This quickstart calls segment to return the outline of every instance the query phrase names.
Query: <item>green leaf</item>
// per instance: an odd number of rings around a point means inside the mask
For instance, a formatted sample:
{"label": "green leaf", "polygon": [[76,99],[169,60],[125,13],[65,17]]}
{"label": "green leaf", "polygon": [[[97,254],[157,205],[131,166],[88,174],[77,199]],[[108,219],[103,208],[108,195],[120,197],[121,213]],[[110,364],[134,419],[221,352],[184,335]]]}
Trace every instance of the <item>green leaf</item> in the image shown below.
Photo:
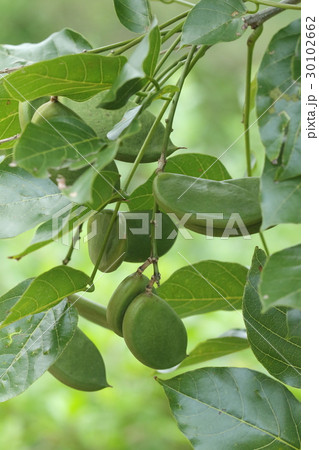
{"label": "green leaf", "polygon": [[265,147],[267,156],[270,161],[275,160],[279,162],[278,171],[276,175],[276,180],[284,180],[296,177],[301,173],[300,155],[301,147],[301,120],[300,77],[296,78],[296,65],[301,63],[296,59],[300,46],[300,20],[296,20],[278,32],[272,39],[264,55],[258,74],[258,88],[256,100],[256,104],[260,134]]}
{"label": "green leaf", "polygon": [[162,284],[157,290],[157,295],[166,300],[180,317],[185,317],[220,310],[230,311],[242,308],[242,299],[247,273],[247,269],[240,264],[207,260],[188,266],[183,267],[172,274],[169,279]]}
{"label": "green leaf", "polygon": [[97,157],[97,153],[106,145],[105,141],[98,138],[93,130],[81,120],[75,117],[70,117],[66,118],[57,118],[51,119],[49,123],[42,126],[31,123],[26,127],[22,135],[14,148],[14,156],[18,165],[38,177],[45,177],[49,176],[49,169],[68,166],[77,168],[85,166]]}
{"label": "green leaf", "polygon": [[[11,137],[19,133],[20,131],[20,127],[18,111],[18,102],[12,99],[7,96],[8,98],[0,100],[0,139],[3,139]],[[12,142],[8,142],[0,145],[0,149],[2,150],[6,148],[11,148],[13,143]]]}
{"label": "green leaf", "polygon": [[131,124],[140,111],[142,107],[142,105],[138,105],[132,108],[131,108],[125,112],[122,119],[117,123],[114,126],[107,134],[107,138],[110,140],[116,140],[121,135],[123,131],[127,129]]}
{"label": "green leaf", "polygon": [[[50,367],[60,355],[74,334],[77,323],[77,311],[68,305],[65,300],[60,303],[46,312],[40,313],[28,318],[24,318],[8,326],[0,331],[0,402],[5,401],[18,395],[24,391]],[[8,310],[14,306],[28,288],[33,279],[28,279],[19,284],[0,298],[0,321],[4,319]]]}
{"label": "green leaf", "polygon": [[118,143],[115,143],[106,148],[99,153],[95,162],[77,179],[73,185],[63,190],[64,194],[68,196],[73,201],[80,204],[84,204],[88,203],[88,206],[93,209],[97,209],[102,205],[112,198],[114,192],[119,186],[119,173],[111,168],[108,169],[109,164],[112,162],[118,149]]}
{"label": "green leaf", "polygon": [[151,24],[152,17],[148,0],[114,0],[114,6],[118,17],[121,23],[128,29],[133,32],[137,33],[141,33],[145,32],[146,28]]}
{"label": "green leaf", "polygon": [[78,328],[76,328],[75,334],[57,361],[49,368],[49,372],[56,378],[64,384],[72,388],[84,391],[97,391],[109,386],[106,379],[105,367],[102,356],[97,348],[89,338]]}
{"label": "green leaf", "polygon": [[198,345],[191,351],[186,359],[180,364],[179,368],[200,363],[224,356],[239,351],[243,350],[249,347],[249,344],[247,339],[245,330],[230,330],[228,333],[217,338],[209,339],[203,342]]}
{"label": "green leaf", "polygon": [[258,448],[281,449],[300,449],[300,404],[289,390],[280,383],[261,373],[243,368],[214,367],[216,368],[204,368],[185,373],[169,380],[158,380],[163,387],[178,425],[181,430],[191,442],[195,449],[225,449],[254,450]]}
{"label": "green leaf", "polygon": [[155,69],[160,50],[161,40],[160,32],[156,22],[154,21],[151,29],[136,48],[132,55],[129,58],[118,77],[114,83],[110,91],[106,93],[99,106],[106,109],[118,109],[122,107],[126,104],[130,97],[144,87],[148,80],[152,76]]}
{"label": "green leaf", "polygon": [[[173,156],[169,158],[165,167],[165,172],[183,174],[185,175],[220,181],[232,178],[222,163],[216,158],[210,155],[195,153],[190,153]],[[134,211],[135,210],[152,209],[154,200],[152,190],[153,181],[155,175],[153,174],[146,182],[134,190],[130,196],[128,203],[130,210]]]}
{"label": "green leaf", "polygon": [[80,271],[67,266],[57,266],[43,273],[34,279],[17,302],[14,305],[5,319],[1,324],[0,329],[5,327],[19,320],[32,314],[36,314],[54,306],[60,302],[69,295],[79,291],[86,290],[90,282],[90,277]]}
{"label": "green leaf", "polygon": [[283,250],[271,255],[267,260],[261,275],[259,291],[264,311],[268,310],[270,307],[283,306],[300,309],[301,305],[301,246],[297,245]]}
{"label": "green leaf", "polygon": [[258,291],[261,274],[266,260],[266,256],[264,252],[257,248],[254,254],[250,271],[249,271],[243,299],[243,314],[247,331],[247,335],[252,349],[256,357],[267,370],[273,376],[285,383],[295,387],[300,387],[300,310],[291,315],[290,311],[285,308],[276,307],[269,309],[266,313],[262,313],[262,305]]}
{"label": "green leaf", "polygon": [[12,73],[1,80],[2,84],[12,98],[21,101],[32,100],[36,98],[48,95],[61,95],[77,101],[85,101],[100,92],[111,88],[127,59],[121,56],[103,56],[95,54],[82,53],[80,54],[63,56],[24,67],[19,70]]}
{"label": "green leaf", "polygon": [[51,180],[35,178],[27,172],[22,169],[15,167],[8,167],[0,166],[0,231],[0,238],[7,238],[16,236],[36,226],[37,225],[50,219],[69,204],[69,200],[62,196],[58,188]]}
{"label": "green leaf", "polygon": [[300,177],[287,180],[276,180],[277,166],[270,163],[266,157],[264,171],[261,178],[261,204],[263,220],[262,223],[262,230],[281,223],[300,223],[301,219],[301,181]]}
{"label": "green leaf", "polygon": [[[9,258],[18,260],[27,255],[53,242],[63,238],[63,236],[69,233],[75,227],[80,225],[94,215],[95,211],[83,206],[75,205],[73,203],[69,203],[66,207],[61,210],[57,216],[40,225],[36,231],[34,236],[28,247],[18,254],[9,257]],[[71,237],[62,241],[65,244],[71,245]]]}
{"label": "green leaf", "polygon": [[242,0],[229,0],[226,2],[223,0],[201,0],[190,12],[183,27],[182,40],[182,44],[198,44],[213,45],[219,42],[226,42],[238,39],[244,33],[242,17],[246,12],[246,8]]}
{"label": "green leaf", "polygon": [[76,53],[80,53],[86,50],[92,49],[91,44],[80,34],[70,29],[66,28],[54,33],[44,40],[38,43],[25,43],[18,45],[0,45],[0,64],[1,68],[9,68],[22,66],[32,64],[37,62],[51,59],[62,56]]}

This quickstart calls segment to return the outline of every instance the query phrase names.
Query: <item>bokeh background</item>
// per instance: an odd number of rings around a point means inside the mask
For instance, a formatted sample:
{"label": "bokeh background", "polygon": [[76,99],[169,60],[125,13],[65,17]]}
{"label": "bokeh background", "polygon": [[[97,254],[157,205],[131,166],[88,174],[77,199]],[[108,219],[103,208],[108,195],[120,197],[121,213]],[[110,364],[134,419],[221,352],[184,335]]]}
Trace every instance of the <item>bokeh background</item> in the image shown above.
{"label": "bokeh background", "polygon": [[[177,427],[162,389],[154,379],[155,372],[141,364],[130,354],[121,338],[80,318],[80,325],[99,348],[104,357],[109,383],[114,387],[95,393],[78,392],[62,385],[49,374],[45,374],[24,393],[18,397],[0,405],[0,447],[15,450],[100,450],[105,449],[134,450],[184,450],[192,448]],[[185,146],[191,151],[219,156],[231,146],[221,160],[233,177],[245,176],[244,138],[237,139],[243,132],[242,118],[247,34],[234,43],[218,44],[209,51],[187,80],[178,109],[174,127],[173,140],[176,145]],[[39,42],[55,31],[68,27],[80,32],[96,47],[123,40],[132,36],[117,20],[113,7],[113,2],[105,0],[54,0],[0,0],[0,43],[15,44],[26,42]],[[192,263],[207,259],[236,262],[249,266],[255,245],[261,246],[258,235],[247,241],[242,238],[205,240],[204,236],[194,235],[194,240],[185,240],[180,237],[170,252],[161,259],[160,266],[163,282],[172,272],[187,264],[177,251]],[[34,276],[60,263],[68,249],[60,243],[55,243],[17,262],[6,258],[24,249],[34,234],[30,231],[10,240],[0,241],[0,296],[28,276]],[[191,318],[185,320],[189,335],[189,350],[200,341],[218,336],[232,327],[243,328],[241,312],[216,312]],[[115,273],[98,275],[95,292],[89,295],[94,300],[106,304],[116,286],[126,276],[136,270],[136,265],[125,263]],[[282,225],[267,231],[265,236],[271,252],[296,244],[300,238],[300,226]],[[273,33],[297,17],[295,13],[285,12],[265,25],[265,30],[256,47],[254,63],[254,74]],[[249,349],[205,364],[221,366],[226,365],[251,368],[264,371]],[[152,1],[152,7],[160,22],[176,15],[184,10],[183,6]],[[255,175],[261,174],[263,162],[263,150],[256,125],[252,129],[252,147],[256,158]],[[93,269],[84,245],[74,255],[71,265],[88,273]],[[140,168],[132,186],[140,184],[149,176],[156,165],[150,164]],[[128,164],[122,163],[118,166],[125,175]],[[292,391],[299,399],[299,390]],[[256,119],[252,111],[252,122]]]}

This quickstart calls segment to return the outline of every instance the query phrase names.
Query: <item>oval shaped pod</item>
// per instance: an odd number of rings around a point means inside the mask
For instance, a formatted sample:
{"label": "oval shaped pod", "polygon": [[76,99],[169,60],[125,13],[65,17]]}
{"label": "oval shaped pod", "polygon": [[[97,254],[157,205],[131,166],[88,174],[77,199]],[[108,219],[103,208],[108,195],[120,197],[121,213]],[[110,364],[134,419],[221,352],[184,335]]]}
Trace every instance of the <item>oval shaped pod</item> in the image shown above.
{"label": "oval shaped pod", "polygon": [[63,104],[53,98],[47,102],[43,104],[37,109],[32,118],[31,122],[38,125],[45,125],[53,119],[57,119],[71,117],[75,117],[82,120],[75,112]]}
{"label": "oval shaped pod", "polygon": [[173,309],[162,299],[153,293],[142,293],[133,300],[128,307],[125,313],[123,323],[123,336],[128,347],[135,357],[141,362],[147,366],[156,369],[167,369],[175,366],[181,362],[186,356],[187,340],[187,333],[184,325],[182,321]]}
{"label": "oval shaped pod", "polygon": [[[134,163],[135,160],[156,118],[152,113],[146,110],[138,117],[139,125],[135,125],[141,128],[135,133],[127,133],[127,136],[121,136],[121,140],[117,154],[115,159],[126,162]],[[163,124],[159,123],[148,145],[147,146],[143,157],[140,163],[145,163],[156,162],[160,158],[162,150],[162,145],[165,132],[165,128]],[[167,156],[179,149],[169,139],[169,141],[167,152]]]}
{"label": "oval shaped pod", "polygon": [[129,305],[134,299],[138,295],[144,291],[149,282],[148,278],[142,274],[135,272],[124,279],[115,290],[107,306],[106,317],[108,325],[114,332],[120,336],[123,336],[122,325],[125,313]]}
{"label": "oval shaped pod", "polygon": [[[152,211],[148,210],[143,211],[133,211],[129,213],[125,212],[123,214],[126,221],[127,239],[127,248],[125,256],[125,261],[130,262],[144,262],[151,254],[151,227],[150,223],[152,218]],[[155,236],[157,244],[157,251],[159,257],[164,255],[170,250],[177,238],[177,228],[170,218],[165,213],[158,213],[156,217],[156,229]],[[145,227],[145,232],[142,234],[135,234],[134,228],[138,233],[142,231]]]}
{"label": "oval shaped pod", "polygon": [[190,215],[184,226],[200,234],[209,235],[220,236],[234,236],[234,229],[237,235],[248,234],[241,226],[243,223],[249,234],[258,233],[262,219],[259,198],[259,178],[254,177],[221,181],[208,180],[179,174],[165,173],[159,173],[153,181],[153,193],[160,208],[167,213],[172,212],[181,220],[186,213]]}
{"label": "oval shaped pod", "polygon": [[31,101],[19,102],[19,119],[21,130],[23,131],[28,124],[30,123],[33,116],[36,110],[43,104],[49,100],[50,100],[50,97],[46,96]]}
{"label": "oval shaped pod", "polygon": [[73,337],[59,358],[48,370],[52,375],[65,385],[78,390],[87,391],[97,391],[109,386],[106,379],[106,375],[104,363],[101,354],[91,340],[78,328],[77,328]]}
{"label": "oval shaped pod", "polygon": [[[124,261],[127,244],[127,239],[120,239],[120,226],[124,226],[124,220],[121,213],[117,215],[117,216],[112,226],[111,232],[108,241],[98,268],[101,271],[107,273],[115,271],[121,264]],[[109,210],[104,210],[98,213],[97,213],[88,220],[88,249],[90,258],[94,266],[97,262],[103,241],[112,217],[113,211]]]}

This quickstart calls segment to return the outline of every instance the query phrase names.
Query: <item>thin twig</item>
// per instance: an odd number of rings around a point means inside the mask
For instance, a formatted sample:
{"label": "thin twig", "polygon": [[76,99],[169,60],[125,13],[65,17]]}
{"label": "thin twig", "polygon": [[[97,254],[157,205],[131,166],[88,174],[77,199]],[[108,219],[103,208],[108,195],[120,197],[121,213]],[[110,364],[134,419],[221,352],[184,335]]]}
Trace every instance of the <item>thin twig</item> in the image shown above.
{"label": "thin twig", "polygon": [[[243,29],[247,29],[249,26],[254,29],[256,28],[274,16],[286,10],[279,7],[271,7],[258,12],[258,13],[246,16],[243,19],[244,22]],[[283,0],[279,3],[283,5],[283,4],[292,5],[300,3],[301,0]]]}
{"label": "thin twig", "polygon": [[21,135],[20,134],[16,134],[16,135],[6,138],[0,140],[0,145],[4,143],[13,141],[20,138]]}

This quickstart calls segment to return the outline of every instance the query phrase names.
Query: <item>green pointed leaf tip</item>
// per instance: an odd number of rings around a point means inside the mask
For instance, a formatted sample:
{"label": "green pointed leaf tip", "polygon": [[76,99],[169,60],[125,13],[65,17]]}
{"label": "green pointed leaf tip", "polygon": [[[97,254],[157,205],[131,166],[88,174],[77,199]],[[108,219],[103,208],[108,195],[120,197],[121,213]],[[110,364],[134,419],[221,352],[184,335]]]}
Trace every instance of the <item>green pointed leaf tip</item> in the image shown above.
{"label": "green pointed leaf tip", "polygon": [[109,386],[107,382],[104,362],[100,352],[90,339],[78,328],[76,328],[75,334],[57,361],[50,367],[49,372],[57,379],[64,384],[75,389],[85,391],[97,391]]}
{"label": "green pointed leaf tip", "polygon": [[201,0],[190,12],[183,27],[182,40],[182,44],[198,44],[213,45],[219,42],[226,42],[238,39],[244,33],[242,17],[246,12],[245,4],[240,0],[230,0],[226,1],[222,0]]}
{"label": "green pointed leaf tip", "polygon": [[[55,362],[71,339],[76,329],[78,317],[76,310],[68,305],[65,299],[59,304],[45,312],[40,313],[13,323],[0,330],[0,402],[3,402],[20,394],[24,391],[35,381]],[[19,300],[30,285],[32,278],[20,283],[0,298],[0,322],[4,319],[7,313]]]}
{"label": "green pointed leaf tip", "polygon": [[267,260],[261,274],[261,278],[259,286],[259,292],[263,306],[263,311],[267,311],[270,307],[279,306],[283,306],[300,309],[301,305],[301,246],[298,245],[293,247],[287,248],[270,256]]}
{"label": "green pointed leaf tip", "polygon": [[204,362],[234,353],[245,349],[249,347],[249,343],[247,339],[245,330],[230,330],[227,334],[216,338],[209,339],[199,344],[191,351],[186,359],[180,364],[179,368]]}
{"label": "green pointed leaf tip", "polygon": [[261,229],[264,230],[272,226],[282,223],[301,223],[301,178],[297,177],[287,180],[276,180],[277,165],[271,163],[266,157],[264,169],[261,179],[261,204],[263,220]]}
{"label": "green pointed leaf tip", "polygon": [[279,160],[275,180],[286,180],[300,175],[301,171],[300,153],[301,149],[301,96],[300,92],[301,84],[300,75],[296,78],[297,65],[300,71],[300,61],[297,56],[300,51],[300,20],[296,20],[278,32],[272,39],[265,53],[257,75],[258,85],[256,104],[260,134],[263,143],[265,147],[267,156],[270,161]]}
{"label": "green pointed leaf tip", "polygon": [[[216,158],[210,155],[195,153],[190,153],[173,156],[169,158],[165,167],[165,172],[173,173],[177,173],[185,175],[220,181],[232,178],[222,163]],[[147,209],[152,209],[153,205],[153,193],[152,188],[154,176],[154,173],[148,180],[133,191],[129,199],[128,204],[131,211]]]}
{"label": "green pointed leaf tip", "polygon": [[160,50],[161,42],[161,35],[156,21],[153,21],[152,27],[137,47],[126,63],[111,89],[106,94],[99,105],[101,108],[110,109],[118,109],[124,106],[128,101],[131,96],[143,88],[148,81],[149,77],[153,76]]}
{"label": "green pointed leaf tip", "polygon": [[289,390],[280,383],[261,373],[252,370],[241,368],[215,367],[217,368],[205,368],[185,373],[169,380],[156,379],[162,385],[167,396],[173,413],[180,429],[191,442],[195,449],[233,449],[254,450],[258,448],[287,449],[300,449],[300,404]]}
{"label": "green pointed leaf tip", "polygon": [[43,222],[47,221],[64,209],[69,204],[69,200],[63,197],[56,185],[51,180],[35,178],[27,172],[22,169],[16,167],[0,166],[0,213],[1,219],[0,238],[7,238],[16,236],[25,231],[30,229]]}
{"label": "green pointed leaf tip", "polygon": [[300,310],[289,310],[283,307],[278,307],[270,308],[266,313],[262,313],[262,305],[258,291],[261,275],[267,259],[265,254],[262,250],[257,248],[254,254],[251,267],[249,271],[243,299],[243,315],[245,322],[249,342],[256,357],[267,370],[273,376],[285,383],[295,387],[300,387],[300,372],[301,368],[300,355]]}
{"label": "green pointed leaf tip", "polygon": [[186,317],[218,310],[230,311],[242,308],[242,299],[247,273],[247,269],[239,264],[225,262],[213,261],[208,260],[197,263],[190,266],[186,266],[173,273],[170,278],[161,285],[157,290],[157,295],[166,300],[177,313],[181,317]]}
{"label": "green pointed leaf tip", "polygon": [[42,274],[35,278],[17,302],[11,309],[4,321],[0,324],[0,329],[5,327],[27,316],[39,313],[52,307],[60,302],[69,295],[76,292],[86,290],[90,282],[90,277],[80,271],[67,266],[57,266]]}
{"label": "green pointed leaf tip", "polygon": [[38,177],[45,177],[49,176],[49,169],[56,169],[60,167],[70,166],[79,168],[85,166],[97,157],[98,152],[106,145],[104,141],[97,137],[94,131],[80,119],[75,117],[61,118],[57,117],[52,119],[47,123],[39,125],[31,123],[27,126],[14,148],[14,156],[18,165]]}
{"label": "green pointed leaf tip", "polygon": [[118,17],[121,23],[128,29],[133,32],[137,33],[141,33],[145,32],[146,28],[150,26],[152,17],[148,0],[114,0],[114,6]]}
{"label": "green pointed leaf tip", "polygon": [[[100,92],[111,88],[127,59],[122,56],[103,56],[95,54],[82,53],[79,54],[63,56],[46,61],[40,62],[23,68],[10,74],[1,80],[0,89],[2,84],[5,89],[13,99],[20,101],[32,100],[39,97],[49,95],[61,95],[77,101],[84,101],[89,99]],[[95,70],[98,66],[99,70]]]}

